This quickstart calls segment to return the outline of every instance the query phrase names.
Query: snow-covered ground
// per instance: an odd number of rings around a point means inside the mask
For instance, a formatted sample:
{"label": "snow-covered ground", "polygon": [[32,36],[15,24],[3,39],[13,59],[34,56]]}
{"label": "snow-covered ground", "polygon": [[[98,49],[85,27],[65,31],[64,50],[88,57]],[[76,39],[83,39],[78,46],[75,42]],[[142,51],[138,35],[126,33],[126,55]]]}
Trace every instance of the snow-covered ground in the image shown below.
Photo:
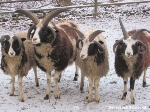
{"label": "snow-covered ground", "polygon": [[[35,87],[35,84],[33,70],[30,70],[28,76],[23,78],[23,91],[25,102],[20,102],[18,98],[18,85],[16,81],[15,86],[15,96],[9,96],[9,92],[11,87],[10,80],[10,76],[6,75],[0,69],[0,111],[3,112],[62,112],[119,112],[123,111],[128,112],[150,112],[150,86],[144,88],[142,86],[142,79],[143,73],[139,80],[136,80],[135,85],[135,103],[134,105],[130,103],[130,90],[128,92],[126,100],[121,100],[123,88],[123,79],[117,76],[114,67],[114,55],[112,47],[116,39],[120,39],[122,36],[122,32],[121,32],[118,20],[118,14],[113,17],[97,18],[85,17],[79,19],[77,18],[72,19],[79,25],[81,30],[84,30],[90,28],[100,29],[105,30],[104,35],[107,41],[108,48],[109,54],[109,61],[110,69],[106,77],[101,78],[100,82],[99,91],[100,103],[97,104],[93,101],[92,103],[88,103],[86,98],[88,94],[88,82],[87,77],[85,80],[84,93],[81,93],[79,89],[80,81],[80,76],[78,81],[74,82],[73,80],[75,69],[74,65],[68,67],[63,73],[59,86],[61,98],[56,100],[54,97],[54,89],[55,85],[52,77],[51,86],[51,93],[50,100],[44,100],[44,97],[46,89],[46,78],[45,73],[38,69],[38,74],[40,85],[39,87]],[[125,27],[126,27],[127,31],[135,29],[145,28],[150,30],[150,14],[146,15],[142,15],[120,16],[123,22]],[[12,29],[10,27],[14,25],[8,21],[5,23],[0,23],[0,36],[4,34],[12,33],[16,32],[20,30],[27,30],[27,26],[23,26],[17,27]],[[147,71],[147,83],[150,85],[150,68]],[[22,20],[19,21],[22,23],[17,23],[18,25],[22,24],[29,23]],[[16,79],[17,82],[17,76]],[[129,83],[128,86],[129,89]],[[93,93],[94,95],[94,90]]]}

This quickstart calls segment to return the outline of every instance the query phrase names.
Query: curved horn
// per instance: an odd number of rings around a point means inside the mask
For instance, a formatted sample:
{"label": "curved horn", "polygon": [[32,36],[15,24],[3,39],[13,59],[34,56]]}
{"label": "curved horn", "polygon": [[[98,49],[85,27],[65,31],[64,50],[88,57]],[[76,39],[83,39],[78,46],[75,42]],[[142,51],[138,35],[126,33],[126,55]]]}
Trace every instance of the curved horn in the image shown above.
{"label": "curved horn", "polygon": [[137,31],[132,35],[131,39],[132,38],[134,40],[136,40],[140,34],[144,31],[150,32],[150,31],[149,31],[145,29],[141,29]]}
{"label": "curved horn", "polygon": [[18,13],[23,14],[27,17],[29,17],[34,23],[35,24],[37,25],[39,23],[39,19],[32,13],[28,11],[24,10],[16,10],[15,13]]}
{"label": "curved horn", "polygon": [[125,41],[128,37],[129,39],[128,33],[127,33],[123,24],[121,20],[121,18],[119,18],[119,21],[122,31]]}
{"label": "curved horn", "polygon": [[78,34],[81,39],[83,40],[85,38],[83,33],[74,27],[70,27],[70,25],[68,28],[74,29]]}
{"label": "curved horn", "polygon": [[33,29],[36,29],[36,25],[35,24],[33,25],[29,28],[27,35],[27,38],[30,39],[30,36]]}
{"label": "curved horn", "polygon": [[15,40],[18,40],[19,44],[19,46],[18,51],[20,49],[22,45],[22,41],[20,37],[15,36],[11,37]]}
{"label": "curved horn", "polygon": [[118,40],[113,46],[113,52],[115,53],[116,46],[122,42],[124,40],[120,39],[122,40]]}
{"label": "curved horn", "polygon": [[48,24],[51,20],[51,19],[57,15],[62,12],[67,11],[67,8],[63,9],[61,9],[55,10],[50,13],[45,17],[44,18],[41,23],[44,25],[42,26],[47,26]]}
{"label": "curved horn", "polygon": [[10,36],[8,35],[4,35],[2,36],[1,37],[0,42],[3,42],[5,39],[8,40],[10,39]]}
{"label": "curved horn", "polygon": [[141,54],[145,54],[147,51],[147,46],[141,41],[136,41],[144,47],[145,51],[141,52],[142,51],[137,51]]}
{"label": "curved horn", "polygon": [[97,44],[101,51],[98,52],[102,53],[104,52],[104,49],[100,43],[94,40],[93,42],[96,44]]}
{"label": "curved horn", "polygon": [[89,38],[89,42],[92,42],[97,35],[105,31],[101,30],[98,30],[96,31],[91,34],[90,34]]}

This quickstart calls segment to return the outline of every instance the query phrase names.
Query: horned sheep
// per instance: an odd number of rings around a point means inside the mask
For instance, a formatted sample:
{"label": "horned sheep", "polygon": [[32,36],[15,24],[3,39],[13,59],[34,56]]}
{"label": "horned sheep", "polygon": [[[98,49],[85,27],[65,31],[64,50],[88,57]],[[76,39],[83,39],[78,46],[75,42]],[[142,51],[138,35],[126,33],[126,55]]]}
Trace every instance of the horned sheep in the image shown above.
{"label": "horned sheep", "polygon": [[[119,20],[122,32],[124,37],[116,42],[113,47],[113,51],[115,52],[115,68],[117,75],[123,78],[124,82],[124,88],[122,97],[122,101],[126,99],[127,91],[127,84],[129,76],[130,78],[130,88],[131,92],[130,96],[131,100],[131,104],[133,104],[135,103],[134,92],[134,88],[135,80],[139,78],[144,70],[144,76],[145,78],[147,68],[150,66],[150,45],[149,47],[150,41],[150,36],[146,31],[148,30],[144,29],[130,31],[127,33],[120,18],[119,19]],[[147,85],[146,84],[146,79],[144,78],[143,82],[143,86]]]}
{"label": "horned sheep", "polygon": [[77,52],[76,63],[79,67],[81,70],[81,79],[80,90],[83,91],[84,81],[84,79],[85,75],[88,79],[89,83],[89,89],[88,102],[90,103],[92,100],[92,89],[94,84],[95,90],[95,100],[98,104],[99,100],[99,93],[98,91],[100,78],[106,75],[109,69],[108,56],[108,52],[106,42],[102,34],[100,33],[104,32],[102,30],[98,30],[90,29],[82,32],[77,29],[73,28],[76,32],[77,31],[80,36],[80,38],[78,41],[76,47],[77,45],[78,50]]}
{"label": "horned sheep", "polygon": [[[51,24],[51,21],[53,17],[54,17],[61,12],[66,11],[66,9],[57,9],[59,10],[55,10],[50,13],[40,21],[37,16],[30,12],[25,10],[18,10],[14,12],[23,14],[28,17],[33,21],[34,25],[29,28],[28,33],[28,38],[32,37],[32,41],[33,44],[35,44],[35,48],[36,60],[38,67],[45,72],[46,72],[47,80],[47,85],[46,94],[44,98],[45,100],[49,99],[50,89],[51,75],[51,71],[54,70],[55,70],[54,77],[55,84],[55,88],[54,95],[56,99],[60,98],[60,95],[58,87],[58,83],[59,77],[62,72],[66,67],[74,62],[76,57],[76,42],[78,38],[78,34],[72,29],[68,29],[68,26],[78,28],[77,24],[70,20],[61,20],[54,24]],[[32,30],[35,30],[33,36],[31,36],[31,34]]]}
{"label": "horned sheep", "polygon": [[28,72],[31,68],[32,67],[34,71],[35,75],[35,78],[36,86],[40,86],[39,85],[36,68],[37,67],[36,64],[34,57],[35,56],[34,51],[34,47],[31,42],[30,40],[26,40],[27,34],[27,32],[20,32],[15,35],[3,35],[0,40],[1,44],[2,59],[1,60],[1,67],[4,73],[10,75],[11,77],[11,81],[12,87],[10,92],[10,96],[13,96],[14,94],[15,87],[14,86],[15,80],[15,76],[18,75],[18,80],[19,94],[19,98],[21,102],[24,102],[24,98],[22,90],[22,78],[28,74]]}

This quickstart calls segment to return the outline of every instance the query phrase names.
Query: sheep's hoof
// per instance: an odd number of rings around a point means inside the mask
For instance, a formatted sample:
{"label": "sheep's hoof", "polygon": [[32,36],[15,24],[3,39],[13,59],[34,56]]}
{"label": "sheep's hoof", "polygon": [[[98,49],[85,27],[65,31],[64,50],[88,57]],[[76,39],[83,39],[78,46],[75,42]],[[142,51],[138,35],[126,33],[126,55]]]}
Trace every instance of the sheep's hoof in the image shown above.
{"label": "sheep's hoof", "polygon": [[55,99],[60,99],[60,96],[58,96],[56,97],[55,95]]}
{"label": "sheep's hoof", "polygon": [[10,96],[13,96],[15,94],[11,93],[10,92]]}
{"label": "sheep's hoof", "polygon": [[147,82],[143,82],[143,87],[147,87],[149,86],[145,83]]}
{"label": "sheep's hoof", "polygon": [[97,103],[98,104],[99,103],[99,99],[94,101]]}
{"label": "sheep's hoof", "polygon": [[81,93],[84,93],[83,88],[80,88]]}
{"label": "sheep's hoof", "polygon": [[39,84],[36,84],[36,87],[39,87]]}
{"label": "sheep's hoof", "polygon": [[60,95],[59,92],[55,92],[54,97],[55,95],[55,99],[60,99]]}
{"label": "sheep's hoof", "polygon": [[47,94],[44,98],[44,100],[48,100],[49,99],[49,95]]}
{"label": "sheep's hoof", "polygon": [[24,99],[21,99],[23,100],[19,100],[22,102],[24,102]]}
{"label": "sheep's hoof", "polygon": [[135,98],[131,99],[131,104],[135,104],[135,99],[133,99]]}
{"label": "sheep's hoof", "polygon": [[123,95],[121,100],[125,100],[127,98]]}
{"label": "sheep's hoof", "polygon": [[88,99],[88,103],[91,103],[93,101],[90,99]]}
{"label": "sheep's hoof", "polygon": [[88,103],[91,103],[92,101],[92,97],[87,97],[88,99]]}
{"label": "sheep's hoof", "polygon": [[75,77],[74,77],[73,81],[77,81],[79,79]]}

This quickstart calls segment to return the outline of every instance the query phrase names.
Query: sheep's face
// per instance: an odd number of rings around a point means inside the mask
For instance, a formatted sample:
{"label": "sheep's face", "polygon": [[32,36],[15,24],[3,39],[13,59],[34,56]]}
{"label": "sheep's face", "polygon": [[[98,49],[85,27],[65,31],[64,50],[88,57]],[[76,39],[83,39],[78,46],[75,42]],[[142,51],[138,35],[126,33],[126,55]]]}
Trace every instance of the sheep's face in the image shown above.
{"label": "sheep's face", "polygon": [[137,41],[138,40],[134,40],[130,38],[129,38],[125,40],[124,40],[120,43],[118,47],[121,49],[122,53],[123,54],[128,58],[130,58],[138,53],[138,49],[139,45]]}
{"label": "sheep's face", "polygon": [[51,31],[48,26],[43,26],[43,25],[39,23],[40,24],[36,25],[36,29],[34,35],[33,33],[32,43],[35,44],[45,43],[49,43],[52,37],[52,35]]}
{"label": "sheep's face", "polygon": [[19,55],[20,51],[21,50],[17,48],[19,48],[19,41],[15,39],[14,40],[12,36],[11,35],[7,41],[7,39],[3,39],[5,40],[1,43],[2,45],[3,50],[4,48],[5,53],[9,55],[11,57],[13,57]]}
{"label": "sheep's face", "polygon": [[[100,48],[99,48],[97,44],[93,42],[89,42],[89,40],[90,39],[86,38],[80,42],[79,45],[79,46],[81,50],[80,54],[80,58],[83,59],[87,58],[88,56],[92,56],[96,54]],[[101,41],[98,42],[101,44],[103,44],[103,42]]]}

